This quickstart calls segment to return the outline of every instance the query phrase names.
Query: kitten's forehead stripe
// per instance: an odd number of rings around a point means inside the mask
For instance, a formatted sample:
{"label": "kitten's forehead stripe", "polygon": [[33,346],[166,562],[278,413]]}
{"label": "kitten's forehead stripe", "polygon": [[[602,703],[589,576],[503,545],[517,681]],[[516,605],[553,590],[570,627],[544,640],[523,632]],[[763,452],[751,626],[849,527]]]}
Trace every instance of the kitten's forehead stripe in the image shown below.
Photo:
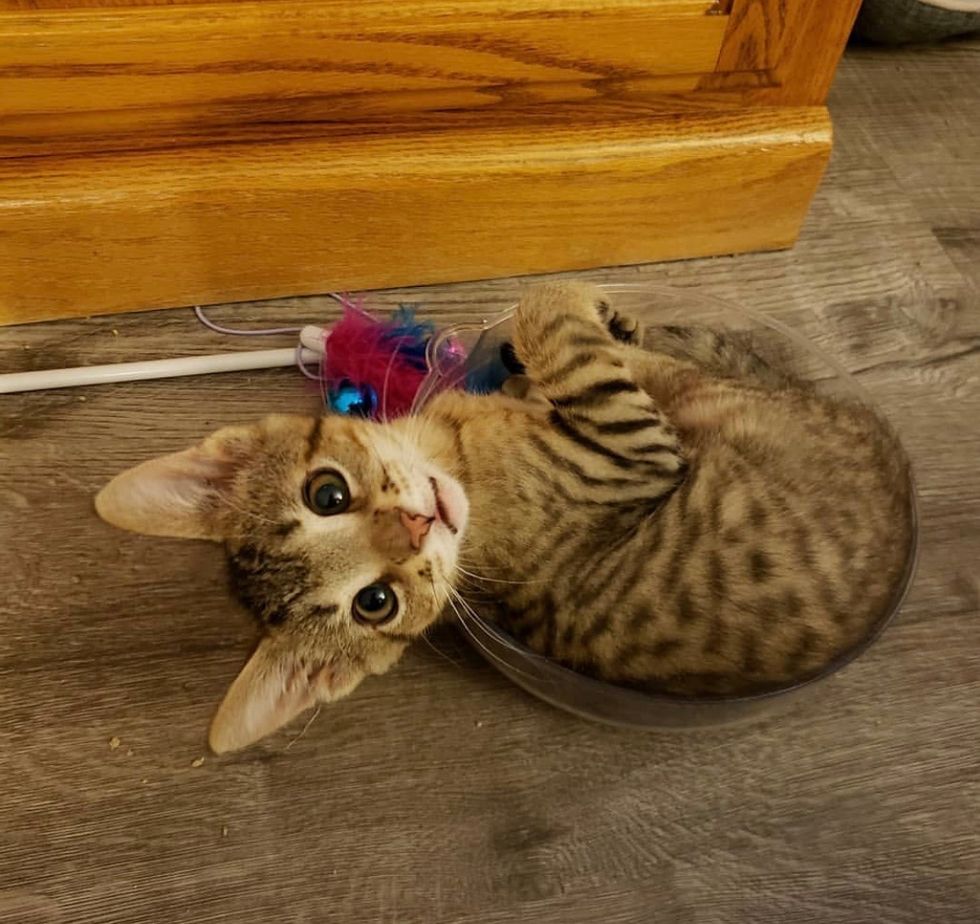
{"label": "kitten's forehead stripe", "polygon": [[371,455],[373,450],[362,440],[356,430],[349,430],[345,436],[352,444],[362,450],[366,454]]}
{"label": "kitten's forehead stripe", "polygon": [[305,457],[307,463],[310,463],[320,448],[321,436],[325,418],[322,415],[317,417],[314,421],[307,439],[307,447]]}

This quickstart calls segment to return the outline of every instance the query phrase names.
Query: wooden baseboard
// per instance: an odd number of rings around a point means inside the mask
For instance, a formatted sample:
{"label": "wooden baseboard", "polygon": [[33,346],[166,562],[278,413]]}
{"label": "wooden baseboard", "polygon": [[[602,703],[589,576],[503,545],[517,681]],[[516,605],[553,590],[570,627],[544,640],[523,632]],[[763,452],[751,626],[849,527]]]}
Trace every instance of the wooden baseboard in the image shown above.
{"label": "wooden baseboard", "polygon": [[831,134],[825,108],[759,108],[653,117],[641,111],[563,110],[559,107],[504,124],[466,114],[436,127],[361,136],[187,148],[167,151],[0,159],[0,323],[7,324],[86,314],[556,271],[785,247],[793,242],[830,153]]}
{"label": "wooden baseboard", "polygon": [[498,96],[511,97],[543,85],[570,100],[589,98],[594,83],[611,84],[666,81],[690,91],[715,68],[729,17],[709,14],[713,0],[297,0],[176,3],[139,0],[31,0],[26,9],[9,9],[10,0],[0,0],[0,157],[56,151],[64,144],[136,145],[143,134],[181,136],[214,130],[339,118],[349,120],[408,111],[484,108]]}

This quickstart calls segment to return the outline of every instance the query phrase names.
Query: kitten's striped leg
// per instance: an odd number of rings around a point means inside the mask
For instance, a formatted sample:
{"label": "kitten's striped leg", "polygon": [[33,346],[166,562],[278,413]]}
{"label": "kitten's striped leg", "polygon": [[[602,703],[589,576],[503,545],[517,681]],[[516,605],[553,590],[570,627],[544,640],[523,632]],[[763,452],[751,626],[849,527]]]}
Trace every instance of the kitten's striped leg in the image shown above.
{"label": "kitten's striped leg", "polygon": [[[656,499],[674,487],[684,474],[685,464],[677,434],[648,394],[637,385],[625,361],[624,348],[614,340],[608,328],[608,308],[597,288],[580,284],[556,283],[535,287],[520,301],[516,316],[515,348],[529,375],[553,407],[549,417],[553,429],[548,447],[582,469],[586,480],[624,487],[644,485],[644,496]],[[631,489],[625,494],[637,496]]]}
{"label": "kitten's striped leg", "polygon": [[739,380],[744,383],[771,389],[794,387],[798,389],[808,387],[795,379],[788,369],[774,367],[757,353],[753,333],[749,331],[722,331],[696,326],[658,326],[647,329],[644,345],[647,350],[691,364],[712,376]]}

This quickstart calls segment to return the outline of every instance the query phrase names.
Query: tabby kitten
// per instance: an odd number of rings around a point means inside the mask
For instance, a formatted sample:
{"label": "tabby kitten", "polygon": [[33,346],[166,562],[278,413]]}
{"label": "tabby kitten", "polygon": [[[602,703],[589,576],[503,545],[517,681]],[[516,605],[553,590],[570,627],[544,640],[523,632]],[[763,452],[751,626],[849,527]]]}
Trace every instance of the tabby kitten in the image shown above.
{"label": "tabby kitten", "polygon": [[345,697],[366,675],[388,671],[410,642],[446,613],[447,603],[474,600],[530,648],[607,681],[689,694],[754,692],[812,675],[861,638],[884,611],[903,570],[911,539],[909,480],[905,457],[890,434],[867,409],[817,397],[711,333],[660,328],[654,352],[633,346],[636,324],[615,314],[594,287],[555,282],[530,289],[517,308],[514,350],[525,371],[523,396],[440,393],[418,416],[381,424],[345,417],[270,417],[251,426],[224,428],[191,449],[143,464],[115,478],[97,497],[98,513],[111,523],[143,533],[224,541],[238,593],[263,625],[264,637],[218,709],[209,738],[215,752],[240,748],[266,735],[315,703]]}

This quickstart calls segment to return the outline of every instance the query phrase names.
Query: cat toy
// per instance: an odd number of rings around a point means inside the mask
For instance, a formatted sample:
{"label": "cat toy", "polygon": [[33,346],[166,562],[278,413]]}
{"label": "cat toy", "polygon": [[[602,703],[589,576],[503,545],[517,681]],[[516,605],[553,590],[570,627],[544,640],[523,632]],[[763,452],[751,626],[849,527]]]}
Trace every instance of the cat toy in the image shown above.
{"label": "cat toy", "polygon": [[[341,319],[331,329],[320,331],[322,356],[320,374],[325,386],[325,402],[335,412],[357,416],[388,419],[410,413],[429,375],[429,351],[437,336],[434,323],[417,321],[411,308],[402,307],[395,311],[389,320],[378,320],[357,305],[347,304]],[[465,360],[465,353],[457,342],[447,341],[439,362],[444,366],[461,367]],[[314,345],[317,334],[308,330],[305,342]]]}
{"label": "cat toy", "polygon": [[[321,373],[326,386],[326,403],[336,412],[366,417],[390,419],[410,412],[438,391],[450,388],[461,388],[472,393],[488,393],[498,390],[509,375],[522,370],[505,335],[509,332],[504,315],[496,323],[482,326],[478,338],[468,351],[461,341],[457,327],[438,333],[433,323],[416,321],[413,309],[401,306],[387,322],[372,317],[359,306],[348,304],[341,320],[323,335]],[[315,344],[313,331],[301,340],[307,347]]]}
{"label": "cat toy", "polygon": [[199,306],[194,309],[199,322],[215,332],[237,336],[300,335],[294,348],[240,352],[0,375],[0,393],[7,393],[182,376],[280,367],[295,364],[305,377],[318,383],[326,406],[338,413],[384,420],[411,412],[433,394],[448,387],[483,393],[496,390],[514,369],[500,336],[501,324],[484,325],[476,342],[468,351],[453,330],[439,332],[432,322],[418,321],[413,310],[403,305],[386,320],[368,313],[359,301],[334,294],[344,310],[341,319],[328,329],[316,325],[245,330],[220,326],[209,319]]}

